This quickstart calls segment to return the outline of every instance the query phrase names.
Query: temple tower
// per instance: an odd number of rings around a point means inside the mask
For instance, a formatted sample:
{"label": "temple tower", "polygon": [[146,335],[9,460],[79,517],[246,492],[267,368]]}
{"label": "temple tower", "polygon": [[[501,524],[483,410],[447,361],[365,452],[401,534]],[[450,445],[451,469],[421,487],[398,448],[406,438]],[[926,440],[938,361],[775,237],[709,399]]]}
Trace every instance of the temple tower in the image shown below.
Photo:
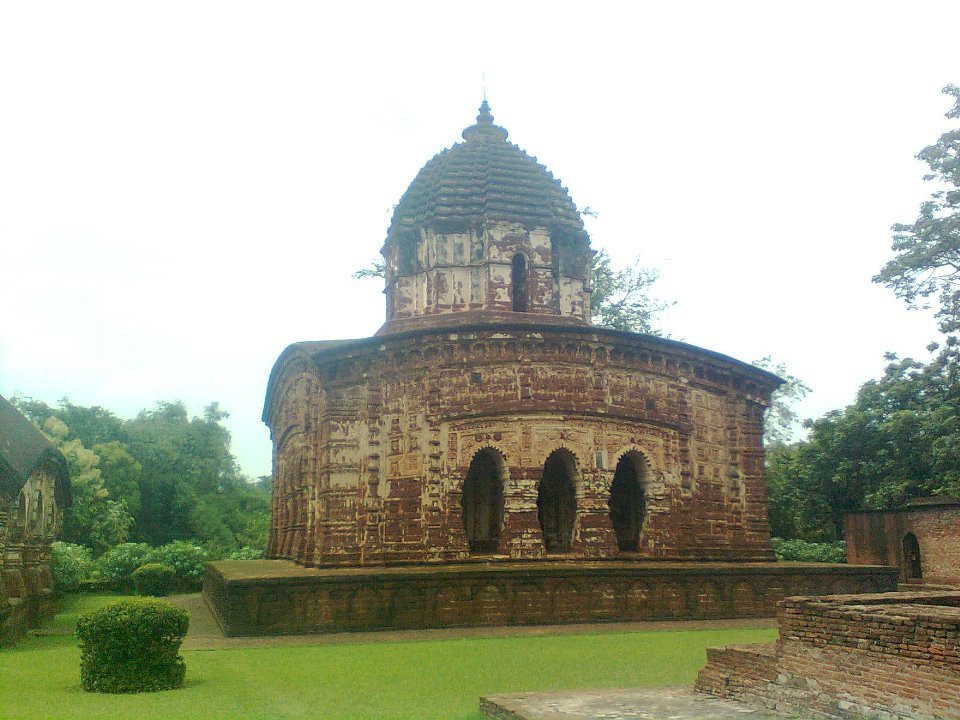
{"label": "temple tower", "polygon": [[387,324],[381,332],[452,321],[443,315],[457,314],[457,323],[468,319],[506,313],[526,313],[547,321],[552,318],[581,323],[590,323],[590,263],[593,253],[579,214],[568,193],[544,166],[508,140],[507,130],[495,124],[485,99],[475,124],[462,131],[463,141],[438,154],[423,167],[398,203],[382,251],[386,275]]}

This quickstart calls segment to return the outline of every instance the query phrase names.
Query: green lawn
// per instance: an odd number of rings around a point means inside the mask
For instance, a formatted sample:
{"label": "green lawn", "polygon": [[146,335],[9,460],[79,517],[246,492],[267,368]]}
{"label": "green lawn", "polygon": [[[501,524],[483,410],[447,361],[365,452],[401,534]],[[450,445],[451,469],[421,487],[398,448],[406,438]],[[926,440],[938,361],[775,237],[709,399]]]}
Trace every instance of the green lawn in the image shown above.
{"label": "green lawn", "polygon": [[[441,640],[216,650],[184,652],[188,676],[183,690],[120,697],[85,693],[78,685],[79,652],[71,635],[42,635],[0,652],[0,718],[121,718],[128,720],[211,718],[409,718],[476,719],[479,695],[508,692],[691,683],[705,660],[705,647],[774,639],[774,629],[737,628],[725,630],[653,631],[627,633]],[[68,632],[80,611],[117,599],[107,596],[68,597],[58,618],[43,629],[52,632]]]}

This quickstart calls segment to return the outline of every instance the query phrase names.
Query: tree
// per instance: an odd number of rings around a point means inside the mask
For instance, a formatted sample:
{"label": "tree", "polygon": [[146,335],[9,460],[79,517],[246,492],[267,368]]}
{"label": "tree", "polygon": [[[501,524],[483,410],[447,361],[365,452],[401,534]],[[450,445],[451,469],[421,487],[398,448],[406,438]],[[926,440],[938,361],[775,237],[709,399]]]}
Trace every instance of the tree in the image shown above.
{"label": "tree", "polygon": [[238,518],[238,495],[244,494],[246,484],[230,452],[230,435],[221,422],[227,416],[215,403],[207,407],[203,418],[191,418],[181,402],[161,402],[154,410],[143,411],[125,425],[132,453],[142,465],[141,502],[134,533],[135,539],[158,545],[181,539],[193,539],[210,543],[221,549],[230,549],[235,543],[236,532],[245,526],[245,519]]}
{"label": "tree", "polygon": [[649,292],[658,277],[658,272],[654,269],[641,266],[638,260],[631,266],[617,270],[613,269],[610,257],[604,249],[594,255],[591,299],[592,319],[594,324],[613,329],[641,333],[660,334],[653,326],[654,317],[674,303],[656,300]]}
{"label": "tree", "polygon": [[64,456],[70,469],[72,502],[65,510],[62,536],[65,541],[90,547],[97,554],[125,541],[134,521],[123,501],[113,499],[105,485],[98,465],[100,460],[96,453],[84,447],[79,439],[66,440],[69,430],[63,421],[51,416],[44,421],[43,429]]}
{"label": "tree", "polygon": [[844,410],[831,411],[811,424],[808,441],[768,450],[768,475],[771,523],[776,535],[812,540],[829,540],[841,537],[843,513],[866,508],[879,509],[895,507],[907,500],[923,496],[960,494],[960,353],[954,340],[928,363],[891,356],[882,378],[861,385],[855,402]]}
{"label": "tree", "polygon": [[[889,354],[883,377],[863,383],[852,406],[829,413],[810,424],[809,440],[794,445],[777,447],[767,454],[771,525],[777,535],[812,540],[831,539],[840,535],[843,514],[849,510],[893,508],[907,500],[928,495],[959,495],[960,489],[960,342],[955,335],[960,328],[960,128],[945,133],[917,156],[932,169],[925,179],[939,184],[929,200],[923,203],[915,223],[893,225],[893,256],[873,280],[890,288],[912,308],[927,307],[934,297],[941,331],[947,335],[943,348],[933,342],[927,349],[935,355],[926,363]],[[943,92],[956,100],[947,117],[960,119],[960,88],[950,85]]]}
{"label": "tree", "polygon": [[[930,199],[922,204],[917,219],[911,224],[895,224],[892,248],[895,255],[873,279],[889,287],[912,308],[929,307],[928,299],[937,295],[938,303],[937,315],[942,333],[950,333],[960,330],[960,127],[941,135],[936,143],[923,149],[917,157],[926,163],[932,172],[923,179],[939,184]],[[952,119],[960,118],[960,87],[949,85],[942,91],[955,99],[954,105],[945,115]]]}
{"label": "tree", "polygon": [[355,271],[352,275],[352,279],[357,279],[378,278],[385,279],[385,264],[382,258],[376,258],[370,262],[368,266]]}
{"label": "tree", "polygon": [[[190,417],[183,403],[160,402],[154,410],[144,410],[131,420],[122,420],[104,408],[76,406],[64,398],[56,409],[29,398],[15,397],[14,402],[26,416],[45,429],[70,462],[75,498],[65,517],[65,539],[90,546],[98,553],[128,538],[160,545],[177,539],[202,542],[213,555],[227,553],[254,542],[265,548],[265,530],[269,522],[270,482],[249,483],[241,473],[230,451],[231,437],[222,422],[229,416],[214,402],[206,408],[202,417]],[[63,421],[67,416],[77,422],[75,427]]]}
{"label": "tree", "polygon": [[794,403],[803,399],[812,390],[802,380],[788,372],[784,362],[775,362],[769,355],[751,363],[755,366],[773,373],[786,381],[772,394],[771,401],[764,420],[764,440],[766,444],[786,444],[792,441],[796,427],[800,424],[799,417],[793,407]]}
{"label": "tree", "polygon": [[135,515],[140,511],[140,484],[142,480],[142,466],[131,454],[127,445],[116,440],[112,440],[108,442],[95,444],[91,449],[99,458],[99,466],[105,487],[112,498],[123,501],[129,512]]}

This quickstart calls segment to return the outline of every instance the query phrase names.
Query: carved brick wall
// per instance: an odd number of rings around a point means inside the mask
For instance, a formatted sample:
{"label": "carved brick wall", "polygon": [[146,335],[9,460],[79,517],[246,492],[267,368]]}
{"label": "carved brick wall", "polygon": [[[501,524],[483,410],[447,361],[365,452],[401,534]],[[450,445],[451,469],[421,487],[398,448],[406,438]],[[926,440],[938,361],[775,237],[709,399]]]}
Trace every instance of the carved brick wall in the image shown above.
{"label": "carved brick wall", "polygon": [[399,267],[401,248],[394,244],[385,247],[387,316],[388,321],[475,311],[508,312],[513,310],[514,289],[511,274],[511,261],[516,254],[523,255],[526,268],[525,293],[528,301],[525,313],[542,316],[559,316],[585,323],[590,322],[590,293],[589,264],[585,258],[561,265],[559,256],[555,259],[550,234],[546,229],[527,229],[521,223],[495,222],[471,231],[442,233],[429,229],[421,229],[421,238],[416,248],[416,262],[403,272]]}
{"label": "carved brick wall", "polygon": [[273,432],[276,481],[269,555],[317,566],[463,560],[469,558],[461,507],[464,477],[477,452],[490,448],[503,457],[503,522],[495,555],[507,558],[540,558],[546,553],[535,504],[545,462],[553,451],[563,448],[575,458],[576,515],[570,552],[573,557],[607,557],[618,553],[609,510],[610,488],[617,462],[628,452],[643,460],[644,516],[637,557],[666,559],[771,560],[761,437],[763,412],[773,386],[770,377],[718,355],[670,341],[585,327],[569,328],[545,325],[430,330],[383,336],[319,349],[292,347],[274,370],[265,416]]}

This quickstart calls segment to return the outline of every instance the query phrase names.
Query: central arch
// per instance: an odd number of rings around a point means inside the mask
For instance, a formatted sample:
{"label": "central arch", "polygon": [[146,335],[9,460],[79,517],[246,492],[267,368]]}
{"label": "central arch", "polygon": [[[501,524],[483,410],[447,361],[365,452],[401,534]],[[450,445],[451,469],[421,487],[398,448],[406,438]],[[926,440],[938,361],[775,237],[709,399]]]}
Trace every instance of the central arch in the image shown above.
{"label": "central arch", "polygon": [[576,515],[576,503],[575,494],[576,460],[568,450],[562,448],[552,452],[545,462],[542,478],[539,485],[537,502],[538,518],[543,535],[546,552],[567,552],[571,549],[573,531]]}
{"label": "central arch", "polygon": [[464,526],[470,553],[495,553],[498,547],[503,515],[503,470],[505,463],[500,453],[491,448],[485,448],[476,454],[470,464],[464,483],[461,504]]}
{"label": "central arch", "polygon": [[512,309],[516,312],[528,312],[528,273],[526,257],[521,253],[516,253],[513,257],[511,263],[511,279],[512,301]]}
{"label": "central arch", "polygon": [[639,540],[644,518],[645,504],[643,485],[646,475],[646,464],[642,456],[635,450],[623,455],[617,464],[610,492],[609,505],[609,514],[616,537],[619,550],[623,552],[636,552],[639,548]]}
{"label": "central arch", "polygon": [[919,544],[915,535],[909,532],[904,535],[902,543],[903,547],[903,561],[907,579],[922,579],[922,573]]}

